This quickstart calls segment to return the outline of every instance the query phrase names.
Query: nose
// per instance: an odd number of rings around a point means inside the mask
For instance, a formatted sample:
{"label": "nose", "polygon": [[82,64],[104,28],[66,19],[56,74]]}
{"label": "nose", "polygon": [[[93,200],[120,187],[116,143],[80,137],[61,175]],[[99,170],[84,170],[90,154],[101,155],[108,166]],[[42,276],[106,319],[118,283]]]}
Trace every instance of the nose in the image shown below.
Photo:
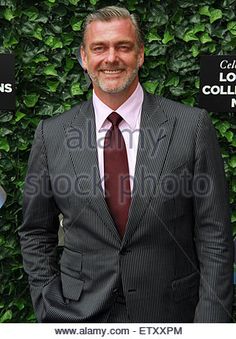
{"label": "nose", "polygon": [[111,63],[115,62],[117,58],[117,54],[115,49],[116,48],[112,47],[110,48],[109,49],[107,55],[106,61],[109,63]]}

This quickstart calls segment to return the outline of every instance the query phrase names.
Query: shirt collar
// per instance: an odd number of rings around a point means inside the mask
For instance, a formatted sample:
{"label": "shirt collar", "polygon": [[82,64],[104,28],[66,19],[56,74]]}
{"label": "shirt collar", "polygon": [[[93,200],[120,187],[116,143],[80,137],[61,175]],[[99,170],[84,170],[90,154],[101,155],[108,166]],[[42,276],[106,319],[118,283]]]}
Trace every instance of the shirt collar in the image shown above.
{"label": "shirt collar", "polygon": [[[136,127],[137,121],[140,114],[144,96],[142,87],[139,82],[135,90],[132,94],[116,111],[126,122],[133,131]],[[114,111],[110,107],[104,104],[97,96],[93,90],[93,103],[95,112],[96,128],[99,132],[101,128],[103,128],[106,123],[107,117]]]}

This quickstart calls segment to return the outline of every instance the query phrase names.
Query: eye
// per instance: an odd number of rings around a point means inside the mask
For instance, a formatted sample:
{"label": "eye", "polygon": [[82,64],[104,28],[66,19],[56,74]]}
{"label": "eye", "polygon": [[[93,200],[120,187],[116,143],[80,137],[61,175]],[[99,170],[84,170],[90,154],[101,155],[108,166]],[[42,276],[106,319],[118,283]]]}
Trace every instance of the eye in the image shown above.
{"label": "eye", "polygon": [[120,45],[119,48],[121,51],[129,51],[130,47],[127,45]]}
{"label": "eye", "polygon": [[92,49],[93,52],[98,53],[105,51],[104,50],[104,46],[94,46]]}

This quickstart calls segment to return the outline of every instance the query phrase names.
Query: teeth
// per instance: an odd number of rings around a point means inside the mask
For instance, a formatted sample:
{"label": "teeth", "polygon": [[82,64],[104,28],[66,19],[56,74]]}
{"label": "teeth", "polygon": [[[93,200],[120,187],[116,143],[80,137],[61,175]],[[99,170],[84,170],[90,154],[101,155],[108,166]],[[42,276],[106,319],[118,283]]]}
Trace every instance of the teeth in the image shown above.
{"label": "teeth", "polygon": [[122,71],[120,70],[103,70],[103,72],[107,74],[112,74],[119,73]]}

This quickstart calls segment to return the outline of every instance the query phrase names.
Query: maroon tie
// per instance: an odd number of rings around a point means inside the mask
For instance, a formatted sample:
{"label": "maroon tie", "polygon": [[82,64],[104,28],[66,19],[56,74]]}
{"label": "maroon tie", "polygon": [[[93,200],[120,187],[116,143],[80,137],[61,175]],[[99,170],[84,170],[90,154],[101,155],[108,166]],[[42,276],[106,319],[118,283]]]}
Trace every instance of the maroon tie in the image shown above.
{"label": "maroon tie", "polygon": [[104,164],[105,186],[105,196],[108,207],[122,239],[125,232],[125,227],[127,222],[130,203],[131,201],[130,182],[129,175],[128,162],[126,148],[123,136],[118,127],[119,123],[122,121],[122,117],[116,112],[112,112],[108,117],[108,119],[112,124],[111,129],[106,134],[104,142]]}

